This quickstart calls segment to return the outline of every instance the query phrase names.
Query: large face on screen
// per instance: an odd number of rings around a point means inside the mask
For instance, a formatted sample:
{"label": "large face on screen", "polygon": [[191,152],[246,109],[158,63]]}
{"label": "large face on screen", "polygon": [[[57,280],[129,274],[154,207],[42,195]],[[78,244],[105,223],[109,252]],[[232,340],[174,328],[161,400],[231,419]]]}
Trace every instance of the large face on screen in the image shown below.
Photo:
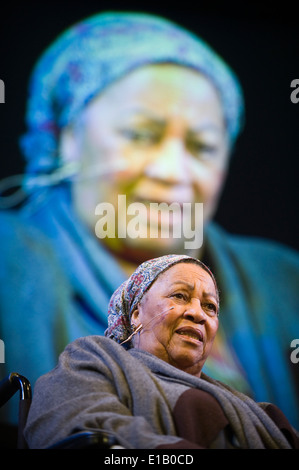
{"label": "large face on screen", "polygon": [[[111,236],[103,240],[115,252],[132,249],[157,255],[167,252],[182,252],[184,238],[167,237],[145,238],[118,237],[117,227],[123,234],[128,220],[124,213],[132,203],[140,203],[148,209],[155,203],[164,202],[168,204],[203,203],[203,215],[205,223],[211,219],[215,211],[225,178],[228,162],[228,142],[222,107],[217,91],[205,76],[191,69],[169,64],[142,66],[111,85],[87,106],[75,125],[64,130],[61,137],[61,152],[66,159],[78,159],[82,165],[81,176],[72,185],[73,202],[77,212],[94,232],[98,217],[94,209],[102,202],[111,203],[115,208],[116,228],[111,219]],[[139,224],[163,224],[163,214],[150,210],[145,220],[139,218]],[[169,223],[175,225],[180,221],[176,212]],[[119,195],[125,196],[125,206],[119,207]],[[104,170],[104,174],[97,173],[97,168]]]}

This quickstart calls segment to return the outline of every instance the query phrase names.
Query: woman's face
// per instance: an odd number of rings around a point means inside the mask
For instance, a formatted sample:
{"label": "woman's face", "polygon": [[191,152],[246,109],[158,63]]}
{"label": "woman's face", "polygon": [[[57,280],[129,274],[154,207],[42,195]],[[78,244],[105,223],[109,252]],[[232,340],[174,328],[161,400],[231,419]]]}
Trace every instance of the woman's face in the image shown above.
{"label": "woman's face", "polygon": [[203,365],[209,354],[218,328],[218,294],[211,276],[198,265],[191,263],[178,263],[160,275],[143,298],[131,317],[131,321],[136,327],[142,323],[143,327],[134,340],[134,346],[151,353],[170,364],[193,375],[200,376]]}
{"label": "woman's face", "polygon": [[[204,220],[208,221],[214,214],[226,174],[228,159],[228,144],[222,109],[218,95],[212,84],[200,73],[183,67],[167,64],[143,66],[110,86],[87,106],[76,125],[63,131],[61,139],[61,151],[65,159],[78,160],[82,163],[81,178],[73,182],[73,198],[75,207],[81,218],[94,230],[98,218],[94,211],[98,204],[104,202],[112,204],[115,208],[117,228],[124,232],[128,219],[118,215],[118,195],[126,195],[126,209],[132,202],[139,202],[146,206],[148,214],[144,224],[148,227],[148,223],[163,223],[157,214],[149,210],[150,203],[200,203],[204,204]],[[184,237],[163,239],[159,238],[119,238],[113,224],[112,229],[111,238],[103,241],[116,251],[125,249],[148,250],[157,255],[166,252],[181,252]],[[96,175],[99,164],[105,172],[104,176]]]}

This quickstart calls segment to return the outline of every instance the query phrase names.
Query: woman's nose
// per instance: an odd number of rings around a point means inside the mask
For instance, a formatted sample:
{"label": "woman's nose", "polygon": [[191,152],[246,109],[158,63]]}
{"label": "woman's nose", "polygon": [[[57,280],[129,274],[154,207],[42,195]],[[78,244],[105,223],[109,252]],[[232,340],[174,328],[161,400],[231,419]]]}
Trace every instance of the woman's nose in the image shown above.
{"label": "woman's nose", "polygon": [[202,308],[200,301],[199,300],[196,302],[192,302],[192,306],[191,304],[185,311],[184,314],[184,318],[185,318],[195,323],[205,323],[207,319],[207,315],[206,314]]}
{"label": "woman's nose", "polygon": [[147,165],[145,169],[145,174],[147,177],[163,181],[169,184],[189,184],[191,180],[191,173],[189,169],[188,156],[183,140],[179,138],[172,138],[160,145],[160,147],[155,152],[152,159]]}

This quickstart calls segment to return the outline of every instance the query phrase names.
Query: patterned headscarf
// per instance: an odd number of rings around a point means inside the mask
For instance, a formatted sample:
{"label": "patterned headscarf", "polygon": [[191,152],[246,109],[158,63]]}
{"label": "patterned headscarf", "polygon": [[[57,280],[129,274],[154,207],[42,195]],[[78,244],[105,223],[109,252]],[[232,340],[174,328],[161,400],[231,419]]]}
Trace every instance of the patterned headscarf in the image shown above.
{"label": "patterned headscarf", "polygon": [[[208,272],[212,278],[218,293],[216,282],[212,273],[206,265],[199,260],[186,255],[174,255],[173,254],[163,256],[146,261],[140,265],[130,277],[129,279],[122,283],[112,296],[108,308],[108,328],[105,332],[105,336],[109,337],[115,341],[121,343],[126,340],[132,333],[132,328],[130,322],[132,313],[144,295],[149,289],[160,274],[164,272],[171,267],[181,262],[190,262],[195,263]],[[126,347],[130,347],[130,343],[127,343]]]}
{"label": "patterned headscarf", "polygon": [[105,12],[86,19],[70,28],[59,36],[40,58],[31,77],[26,119],[28,130],[21,140],[22,150],[28,162],[27,169],[28,174],[48,173],[58,168],[61,164],[58,153],[58,142],[61,129],[73,122],[90,101],[110,84],[135,69],[144,65],[168,62],[188,67],[203,73],[211,80],[218,91],[222,102],[229,136],[232,144],[239,133],[243,114],[243,99],[240,85],[234,74],[218,55],[202,40],[174,23],[159,17],[141,13]]}

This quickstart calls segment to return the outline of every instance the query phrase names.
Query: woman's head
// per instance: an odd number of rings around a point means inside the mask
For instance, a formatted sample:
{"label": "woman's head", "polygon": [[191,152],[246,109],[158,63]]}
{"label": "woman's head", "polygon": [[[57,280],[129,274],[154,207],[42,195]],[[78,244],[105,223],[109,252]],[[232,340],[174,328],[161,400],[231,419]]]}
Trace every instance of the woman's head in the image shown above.
{"label": "woman's head", "polygon": [[139,327],[140,331],[138,336],[126,344],[132,346],[135,342],[137,347],[153,354],[166,362],[195,375],[200,375],[202,367],[210,352],[218,327],[219,297],[216,282],[213,275],[207,267],[197,259],[181,255],[168,255],[145,262],[139,266],[135,272],[112,296],[108,311],[108,328],[105,335],[122,344],[128,339],[134,330]]}
{"label": "woman's head", "polygon": [[[39,61],[32,77],[27,117],[28,131],[23,140],[23,148],[28,161],[28,173],[49,172],[69,161],[79,162],[80,177],[73,182],[72,189],[74,205],[81,218],[94,230],[96,220],[94,207],[101,202],[110,202],[116,206],[115,194],[127,195],[127,205],[135,201],[147,204],[153,202],[204,203],[204,219],[209,220],[214,214],[225,178],[229,151],[237,136],[241,125],[243,109],[242,93],[235,75],[217,54],[201,39],[169,21],[151,15],[132,13],[103,13],[92,17],[72,27],[57,39]],[[140,245],[141,250],[148,247],[157,254],[165,252],[165,240],[158,238],[150,240],[113,239],[109,248],[119,251]],[[182,252],[182,239],[166,240],[167,251]],[[97,176],[97,167],[109,174]]]}

